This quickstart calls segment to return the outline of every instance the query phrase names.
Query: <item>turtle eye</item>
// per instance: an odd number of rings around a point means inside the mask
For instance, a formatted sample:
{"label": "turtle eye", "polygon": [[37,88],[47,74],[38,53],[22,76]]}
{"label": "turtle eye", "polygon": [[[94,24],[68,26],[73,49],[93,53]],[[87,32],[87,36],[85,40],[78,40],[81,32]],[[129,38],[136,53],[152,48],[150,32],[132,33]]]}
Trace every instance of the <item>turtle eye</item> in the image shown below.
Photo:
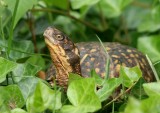
{"label": "turtle eye", "polygon": [[56,39],[59,40],[59,41],[64,39],[65,38],[61,35],[56,35]]}

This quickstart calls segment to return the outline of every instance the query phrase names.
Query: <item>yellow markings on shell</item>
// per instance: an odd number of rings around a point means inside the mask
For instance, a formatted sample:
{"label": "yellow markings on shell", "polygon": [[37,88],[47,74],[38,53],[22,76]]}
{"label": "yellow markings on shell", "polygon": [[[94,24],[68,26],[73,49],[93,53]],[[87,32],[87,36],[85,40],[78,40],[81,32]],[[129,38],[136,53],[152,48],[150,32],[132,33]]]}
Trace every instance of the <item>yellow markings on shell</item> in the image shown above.
{"label": "yellow markings on shell", "polygon": [[99,73],[100,71],[100,69],[99,68],[95,68],[96,73]]}
{"label": "yellow markings on shell", "polygon": [[130,54],[130,57],[136,57],[132,54]]}
{"label": "yellow markings on shell", "polygon": [[77,48],[75,48],[74,53],[78,56],[79,56],[79,52]]}
{"label": "yellow markings on shell", "polygon": [[87,69],[87,72],[90,72],[90,69]]}
{"label": "yellow markings on shell", "polygon": [[139,64],[138,59],[135,59],[136,64],[139,68]]}
{"label": "yellow markings on shell", "polygon": [[122,63],[122,66],[126,66],[126,64],[124,63]]}
{"label": "yellow markings on shell", "polygon": [[104,78],[106,74],[104,71],[102,74],[101,72],[101,77]]}
{"label": "yellow markings on shell", "polygon": [[93,62],[94,60],[95,62],[95,58],[94,58],[89,59]]}
{"label": "yellow markings on shell", "polygon": [[96,63],[97,68],[100,64],[99,61],[98,63]]}
{"label": "yellow markings on shell", "polygon": [[147,71],[147,73],[149,76],[148,78],[147,76],[147,81],[150,82],[151,82],[151,78],[150,80],[151,75],[149,71]]}
{"label": "yellow markings on shell", "polygon": [[140,61],[140,66],[144,69],[145,68],[143,63],[141,62]]}
{"label": "yellow markings on shell", "polygon": [[112,55],[112,57],[117,58],[118,58],[120,57],[116,55]]}
{"label": "yellow markings on shell", "polygon": [[87,57],[89,55],[87,54],[86,53],[80,61],[80,64],[82,64]]}
{"label": "yellow markings on shell", "polygon": [[119,73],[120,69],[120,66],[122,65],[118,64],[117,64],[115,68],[117,73]]}
{"label": "yellow markings on shell", "polygon": [[126,55],[127,54],[121,53],[121,55],[125,57]]}
{"label": "yellow markings on shell", "polygon": [[86,62],[85,64],[86,66],[90,66],[90,62]]}
{"label": "yellow markings on shell", "polygon": [[98,51],[95,49],[91,49],[90,52],[92,53]]}
{"label": "yellow markings on shell", "polygon": [[132,63],[132,60],[131,59],[127,59],[129,63],[133,64]]}
{"label": "yellow markings on shell", "polygon": [[[149,77],[148,76],[144,76],[145,80],[148,82],[150,82],[151,81]],[[147,72],[147,74],[148,74],[148,73]]]}
{"label": "yellow markings on shell", "polygon": [[127,53],[128,51],[129,53],[133,51],[129,49],[127,49]]}
{"label": "yellow markings on shell", "polygon": [[118,62],[118,60],[116,60],[115,59],[114,64],[117,64]]}
{"label": "yellow markings on shell", "polygon": [[145,65],[146,63],[146,62],[144,58],[142,58],[142,61]]}
{"label": "yellow markings on shell", "polygon": [[122,50],[121,49],[117,50],[121,53]]}
{"label": "yellow markings on shell", "polygon": [[138,58],[140,56],[137,54],[134,55]]}

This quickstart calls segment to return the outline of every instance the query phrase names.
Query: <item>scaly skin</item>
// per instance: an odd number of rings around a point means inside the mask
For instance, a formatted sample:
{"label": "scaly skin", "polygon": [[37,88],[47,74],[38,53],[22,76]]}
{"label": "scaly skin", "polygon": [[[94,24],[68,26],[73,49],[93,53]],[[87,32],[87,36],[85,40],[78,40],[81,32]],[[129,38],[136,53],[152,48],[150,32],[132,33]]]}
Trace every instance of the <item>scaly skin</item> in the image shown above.
{"label": "scaly skin", "polygon": [[[135,49],[118,43],[103,43],[107,51],[107,54],[103,49],[101,44],[97,42],[85,42],[74,44],[65,34],[58,30],[59,29],[49,27],[44,33],[45,41],[49,49],[54,66],[52,65],[50,69],[48,71],[48,77],[51,81],[52,77],[55,77],[59,85],[65,88],[67,88],[68,82],[68,77],[70,72],[79,74],[84,77],[89,77],[90,72],[93,68],[103,79],[106,74],[105,71],[106,60],[109,58],[111,63],[110,64],[110,69],[109,76],[112,77],[117,77],[119,76],[120,66],[133,67],[138,65],[141,69],[143,74],[144,79],[148,82],[154,81],[155,79],[154,75],[148,62],[145,55],[142,54],[142,53]],[[60,41],[58,38],[56,37],[60,37]]]}

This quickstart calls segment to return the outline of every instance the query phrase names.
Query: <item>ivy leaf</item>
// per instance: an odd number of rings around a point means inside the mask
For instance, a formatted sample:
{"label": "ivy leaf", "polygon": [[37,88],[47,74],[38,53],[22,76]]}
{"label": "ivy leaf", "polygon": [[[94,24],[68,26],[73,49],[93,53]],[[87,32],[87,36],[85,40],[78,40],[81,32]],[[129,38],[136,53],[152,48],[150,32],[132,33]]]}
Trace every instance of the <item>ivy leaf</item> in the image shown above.
{"label": "ivy leaf", "polygon": [[126,87],[130,87],[131,86],[140,79],[141,76],[142,78],[142,73],[138,66],[136,66],[132,68],[125,67],[121,66],[120,73],[120,78],[121,78],[123,82],[121,83]]}
{"label": "ivy leaf", "polygon": [[[12,45],[10,54],[9,55],[10,58],[16,60],[22,58],[24,58],[30,56],[30,55],[31,54],[34,53],[34,47],[32,42],[27,40],[22,40],[24,41],[12,41]],[[7,43],[9,42],[6,41],[0,40],[0,47],[4,48],[5,46],[7,49],[6,44]],[[31,53],[29,54],[27,53]]]}
{"label": "ivy leaf", "polygon": [[0,13],[1,23],[2,29],[5,25],[6,27],[6,24],[10,21],[11,17],[11,13],[7,8],[7,6],[6,1],[2,0],[0,2]]}
{"label": "ivy leaf", "polygon": [[11,113],[28,113],[22,109],[18,108],[16,108],[12,110],[11,109]]}
{"label": "ivy leaf", "polygon": [[38,112],[42,112],[47,109],[54,110],[60,109],[62,105],[61,102],[61,92],[57,91],[55,91],[51,89],[46,85],[40,81],[39,81],[37,85],[34,94],[29,97],[28,98],[26,104],[26,105],[28,112],[32,112],[33,113]]}
{"label": "ivy leaf", "polygon": [[32,95],[35,90],[36,86],[38,82],[38,79],[35,77],[26,77],[28,78],[23,78],[19,83],[18,81],[18,85],[23,95],[25,102],[29,96]]}
{"label": "ivy leaf", "polygon": [[37,55],[33,55],[25,62],[31,63],[29,64],[35,65],[44,69],[45,67],[45,63],[44,58],[41,57],[43,56]]}
{"label": "ivy leaf", "polygon": [[160,86],[159,88],[160,84],[159,82],[154,82],[156,83],[147,83],[143,84],[144,89],[148,96],[160,96]]}
{"label": "ivy leaf", "polygon": [[0,108],[3,104],[4,105],[8,108],[12,108],[12,109],[17,107],[21,108],[25,103],[24,104],[24,99],[20,90],[17,85],[11,85],[7,86],[0,86],[0,92],[1,90],[0,97]]}
{"label": "ivy leaf", "polygon": [[101,101],[101,102],[106,100],[112,93],[122,82],[121,78],[111,78],[107,80],[106,80],[104,84],[103,83],[102,88],[97,91],[97,94]]}
{"label": "ivy leaf", "polygon": [[76,113],[80,113],[81,110],[81,113],[93,112],[101,108],[101,103],[99,99],[95,93],[95,82],[93,78],[83,78],[85,79],[75,80],[72,82],[70,84],[68,88],[67,93],[68,98],[72,105],[66,105],[62,107],[61,112],[64,113],[68,113],[72,112]]}
{"label": "ivy leaf", "polygon": [[92,70],[91,73],[91,77],[95,79],[96,85],[101,86],[103,84],[104,80],[104,79],[99,76],[101,75],[99,75],[94,71],[96,70]]}
{"label": "ivy leaf", "polygon": [[154,32],[158,30],[159,28],[160,30],[160,18],[159,20],[160,16],[160,12],[159,14],[160,10],[160,6],[158,4],[157,6],[153,8],[150,12],[151,13],[149,13],[146,15],[145,15],[143,20],[139,26],[138,27],[138,31],[141,32]]}
{"label": "ivy leaf", "polygon": [[155,62],[160,60],[160,50],[159,46],[160,40],[160,35],[151,35],[153,36],[149,36],[139,37],[138,42],[138,49],[149,56],[150,59],[151,57],[152,62]]}
{"label": "ivy leaf", "polygon": [[84,6],[90,6],[95,4],[99,2],[101,0],[83,0],[85,1],[79,0],[71,0],[71,5],[73,9],[78,9]]}
{"label": "ivy leaf", "polygon": [[36,73],[41,70],[41,67],[29,64],[30,63],[25,63],[23,64],[18,64],[18,65],[13,71],[13,76],[14,82],[18,82],[24,77],[31,76],[35,76]]}
{"label": "ivy leaf", "polygon": [[0,112],[3,113],[10,113],[11,112],[9,107],[5,104],[1,104],[0,102]]}
{"label": "ivy leaf", "polygon": [[124,113],[159,113],[160,109],[159,107],[160,105],[160,96],[152,96],[148,98],[141,101],[138,100],[132,97],[130,97],[126,107]]}
{"label": "ivy leaf", "polygon": [[0,83],[4,81],[6,78],[7,73],[14,70],[16,68],[17,64],[14,62],[8,60],[4,58],[0,57],[0,71],[1,69],[0,74]]}
{"label": "ivy leaf", "polygon": [[[15,19],[14,26],[15,27],[17,23],[20,19],[21,18],[22,18],[27,11],[33,7],[33,5],[37,4],[37,0],[26,0],[28,1],[24,0],[19,0],[18,6]],[[14,0],[6,0],[6,4],[8,5],[8,9],[11,11],[12,15],[13,15],[15,7],[16,0],[12,1]]]}
{"label": "ivy leaf", "polygon": [[[125,19],[127,28],[130,29],[137,29],[138,26],[142,23],[143,23],[143,19],[145,19],[143,17],[151,10],[148,8],[144,10],[144,8],[142,7],[138,7],[134,5],[130,5],[127,9],[128,10],[124,10],[123,15]],[[149,5],[150,4],[152,3],[146,3],[146,0],[145,3]]]}
{"label": "ivy leaf", "polygon": [[117,0],[119,1],[115,0],[101,0],[100,3],[101,8],[103,12],[103,13],[105,16],[110,18],[119,16],[122,12],[125,7],[130,4],[133,0]]}
{"label": "ivy leaf", "polygon": [[159,107],[160,105],[160,96],[152,96],[144,100],[142,100],[141,105],[142,107],[141,108],[143,109],[143,113],[159,113],[160,109]]}
{"label": "ivy leaf", "polygon": [[80,75],[72,73],[70,73],[69,76],[69,85],[72,81],[76,80],[83,79]]}
{"label": "ivy leaf", "polygon": [[84,111],[86,110],[82,110],[82,108],[80,107],[75,107],[71,105],[64,105],[61,110],[60,113],[72,113],[70,112],[75,113],[88,113]]}
{"label": "ivy leaf", "polygon": [[48,0],[44,0],[47,4],[47,5],[51,6],[55,6],[62,9],[67,9],[69,4],[68,5],[68,1],[66,0],[53,0],[55,1]]}
{"label": "ivy leaf", "polygon": [[124,111],[124,113],[144,113],[141,107],[141,102],[136,99],[132,97],[130,97],[126,107]]}

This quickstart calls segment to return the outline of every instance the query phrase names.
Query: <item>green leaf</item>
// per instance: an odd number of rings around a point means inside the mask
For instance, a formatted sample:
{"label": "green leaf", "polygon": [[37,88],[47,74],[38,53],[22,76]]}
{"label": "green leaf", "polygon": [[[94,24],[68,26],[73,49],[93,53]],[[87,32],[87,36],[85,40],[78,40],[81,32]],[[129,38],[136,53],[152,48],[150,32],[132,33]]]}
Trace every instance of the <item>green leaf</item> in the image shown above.
{"label": "green leaf", "polygon": [[38,82],[38,79],[35,77],[26,77],[28,78],[23,78],[19,83],[18,81],[18,85],[23,95],[25,102],[27,100],[28,96],[32,95],[35,90],[36,86]]}
{"label": "green leaf", "polygon": [[115,17],[119,16],[122,12],[123,9],[133,1],[134,0],[117,0],[119,1],[115,0],[101,0],[100,3],[100,5],[104,15],[107,17],[111,17],[109,18],[114,17]]}
{"label": "green leaf", "polygon": [[160,59],[160,50],[159,46],[160,42],[160,35],[155,35],[151,36],[147,36],[139,37],[138,42],[138,49],[149,56],[150,59],[151,57],[151,61],[154,62],[159,61]]}
{"label": "green leaf", "polygon": [[0,104],[0,112],[3,113],[11,113],[10,109],[6,104],[2,104],[1,106]]}
{"label": "green leaf", "polygon": [[6,105],[7,108],[12,108],[12,109],[17,107],[21,108],[24,104],[24,99],[20,90],[17,85],[11,85],[7,86],[0,86],[0,92],[1,90],[0,97],[0,106],[4,105],[2,104]]}
{"label": "green leaf", "polygon": [[148,96],[160,96],[160,89],[159,85],[160,87],[160,82],[157,82],[153,83],[147,83],[143,84],[144,89]]}
{"label": "green leaf", "polygon": [[99,76],[101,75],[99,75],[94,71],[96,70],[92,70],[91,73],[91,77],[95,79],[95,81],[96,85],[101,86],[103,84],[104,80],[104,79]]}
{"label": "green leaf", "polygon": [[76,80],[83,79],[85,79],[80,76],[80,75],[72,73],[69,73],[69,85],[72,81]]}
{"label": "green leaf", "polygon": [[134,86],[134,88],[133,86],[129,93],[130,94],[135,97],[141,100],[142,99],[146,98],[147,97],[148,97],[144,90],[143,86],[142,85],[147,82],[143,79],[145,78],[140,78],[140,79]]}
{"label": "green leaf", "polygon": [[45,67],[45,63],[44,58],[41,57],[43,56],[38,55],[34,55],[30,57],[26,62],[31,63],[29,64],[35,65],[44,69]]}
{"label": "green leaf", "polygon": [[60,113],[88,113],[84,111],[86,110],[82,110],[82,108],[80,107],[75,106],[77,107],[75,107],[71,105],[64,105],[60,111]]}
{"label": "green leaf", "polygon": [[111,95],[113,92],[122,82],[121,78],[111,78],[107,80],[106,80],[102,87],[102,88],[97,91],[97,94],[101,101],[101,102],[106,100],[110,95],[111,97]]}
{"label": "green leaf", "polygon": [[[142,23],[143,23],[144,16],[151,10],[148,8],[145,9],[145,11],[143,7],[138,7],[134,5],[132,5],[128,7],[127,10],[126,10],[123,12],[123,16],[125,20],[126,24],[126,26],[123,27],[126,27],[127,26],[127,28],[132,29],[137,29],[138,26]],[[146,2],[145,3],[146,5]]]}
{"label": "green leaf", "polygon": [[54,1],[50,0],[44,0],[47,4],[47,5],[51,6],[55,6],[62,9],[67,9],[69,4],[68,5],[68,1],[66,0],[52,0]]}
{"label": "green leaf", "polygon": [[61,92],[57,91],[55,91],[51,89],[46,85],[43,83],[39,81],[36,87],[35,91],[27,100],[26,105],[28,112],[33,113],[38,112],[42,112],[47,109],[54,110],[60,109],[62,105],[61,102]]}
{"label": "green leaf", "polygon": [[159,113],[160,109],[160,96],[153,96],[151,97],[150,97],[146,99],[141,102],[143,111],[143,113]]}
{"label": "green leaf", "polygon": [[[75,111],[81,111],[81,113],[89,112],[93,112],[101,108],[101,103],[99,99],[95,93],[95,82],[93,78],[84,78],[86,79],[75,80],[72,82],[70,84],[68,88],[67,93],[68,98],[72,105],[68,106],[63,106],[61,110],[61,112],[65,112],[63,113],[69,112],[67,113],[72,112],[72,109],[76,113]],[[67,109],[66,108],[66,107],[70,107]],[[68,110],[69,108],[71,111]]]}
{"label": "green leaf", "polygon": [[[17,23],[20,19],[21,18],[22,18],[27,11],[33,7],[33,5],[37,4],[37,0],[26,0],[28,1],[24,0],[19,0],[19,2],[17,10],[15,19],[14,26],[15,27]],[[8,4],[8,8],[11,12],[13,16],[13,14],[15,6],[16,0],[12,1],[14,0],[6,0],[7,6]]]}
{"label": "green leaf", "polygon": [[120,73],[120,78],[121,78],[123,82],[121,83],[126,87],[130,87],[131,86],[140,79],[141,76],[142,78],[142,73],[138,66],[136,66],[132,68],[125,67],[121,66]]}
{"label": "green leaf", "polygon": [[130,97],[126,107],[124,111],[124,113],[144,113],[141,107],[141,103],[136,99],[132,97]]}
{"label": "green leaf", "polygon": [[6,78],[7,73],[9,73],[9,72],[14,70],[16,68],[17,64],[14,62],[8,60],[1,57],[0,58],[0,71],[1,69],[0,74],[0,83],[4,81]]}
{"label": "green leaf", "polygon": [[159,20],[160,16],[160,12],[159,14],[160,10],[160,6],[158,5],[152,9],[150,13],[145,16],[144,17],[143,21],[141,23],[138,27],[138,31],[141,32],[154,32],[158,30],[159,28],[160,30],[160,18]]}
{"label": "green leaf", "polygon": [[[30,56],[30,54],[34,53],[34,47],[32,42],[27,40],[22,40],[24,41],[12,41],[12,45],[10,55],[9,53],[9,57],[15,60],[26,57]],[[0,40],[0,47],[5,48],[3,47],[7,48],[6,45],[7,41]]]}
{"label": "green leaf", "polygon": [[70,0],[72,8],[74,9],[78,9],[84,6],[90,6],[95,4],[99,2],[101,0],[83,0],[85,1],[81,0]]}
{"label": "green leaf", "polygon": [[1,3],[0,4],[0,18],[1,22],[2,26],[1,24],[2,28],[5,26],[6,26],[6,24],[10,21],[11,17],[11,13],[7,8],[7,6],[6,1],[1,0],[0,2],[3,2]]}
{"label": "green leaf", "polygon": [[18,108],[16,108],[12,110],[11,109],[11,113],[28,113],[22,109]]}
{"label": "green leaf", "polygon": [[13,71],[13,76],[14,82],[18,82],[24,77],[31,76],[35,76],[36,73],[41,70],[41,67],[29,64],[30,63],[25,63],[23,64],[18,64],[18,65]]}
{"label": "green leaf", "polygon": [[150,97],[141,101],[139,101],[136,99],[132,97],[130,97],[126,107],[124,113],[159,113],[160,109],[159,107],[160,105],[160,96],[154,96]]}

